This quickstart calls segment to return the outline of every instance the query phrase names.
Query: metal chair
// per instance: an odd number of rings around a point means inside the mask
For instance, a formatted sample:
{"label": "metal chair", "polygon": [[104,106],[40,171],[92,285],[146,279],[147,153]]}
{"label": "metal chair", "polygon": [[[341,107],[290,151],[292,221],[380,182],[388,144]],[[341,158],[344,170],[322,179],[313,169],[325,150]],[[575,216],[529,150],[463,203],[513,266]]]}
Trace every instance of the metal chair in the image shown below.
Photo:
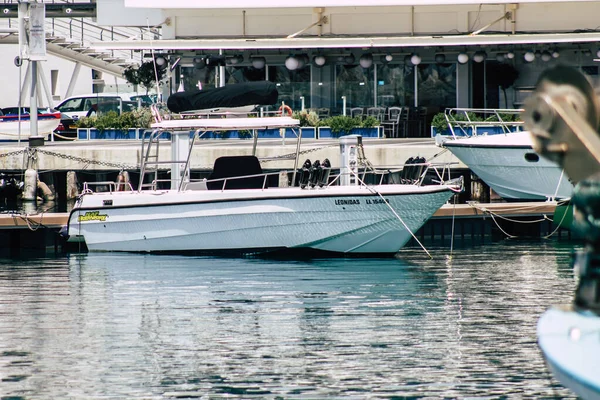
{"label": "metal chair", "polygon": [[360,107],[352,107],[354,108],[350,108],[350,116],[353,118],[359,116],[363,116],[364,114],[364,108]]}
{"label": "metal chair", "polygon": [[400,116],[401,118],[402,107],[388,107],[387,118],[381,122],[382,127],[383,125],[384,133],[385,137],[393,138],[397,138],[399,134]]}
{"label": "metal chair", "polygon": [[382,121],[383,117],[385,114],[385,109],[381,107],[370,107],[368,108],[367,109],[367,116],[372,116],[376,118],[380,121]]}
{"label": "metal chair", "polygon": [[317,111],[319,118],[328,118],[330,115],[330,109],[328,108],[318,108]]}
{"label": "metal chair", "polygon": [[403,106],[405,107],[401,107],[401,110],[399,119],[398,134],[399,132],[398,137],[408,137],[409,126],[410,122],[411,112],[410,107]]}

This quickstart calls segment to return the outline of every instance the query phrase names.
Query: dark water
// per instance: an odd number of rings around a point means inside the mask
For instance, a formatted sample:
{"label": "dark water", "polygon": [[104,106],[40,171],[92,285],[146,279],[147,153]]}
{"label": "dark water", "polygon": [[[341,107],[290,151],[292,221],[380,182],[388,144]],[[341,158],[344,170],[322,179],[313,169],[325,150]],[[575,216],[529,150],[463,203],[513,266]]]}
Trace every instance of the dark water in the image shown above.
{"label": "dark water", "polygon": [[495,398],[564,398],[572,396],[549,375],[536,344],[536,321],[549,305],[570,301],[576,283],[570,261],[574,244],[545,241],[530,243],[508,241],[455,251],[450,259],[448,249],[431,249],[433,260],[417,249],[402,251],[402,259],[284,261],[114,254],[85,254],[53,259],[0,260],[0,399],[98,399],[253,398],[311,399],[436,398],[484,399]]}

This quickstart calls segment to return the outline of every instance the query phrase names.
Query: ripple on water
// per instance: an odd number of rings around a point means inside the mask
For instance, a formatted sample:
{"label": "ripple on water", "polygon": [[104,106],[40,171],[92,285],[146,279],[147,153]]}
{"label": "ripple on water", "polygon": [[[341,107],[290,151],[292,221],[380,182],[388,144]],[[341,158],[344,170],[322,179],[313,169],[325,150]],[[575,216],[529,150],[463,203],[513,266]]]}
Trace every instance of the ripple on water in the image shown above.
{"label": "ripple on water", "polygon": [[571,246],[553,242],[526,243],[513,241],[454,251],[450,258],[447,249],[431,249],[433,260],[413,249],[405,249],[399,259],[278,261],[270,260],[112,254],[75,255],[60,259],[0,260],[0,376],[3,395],[31,399],[64,398],[257,398],[540,398],[565,398],[571,395],[549,375],[536,344],[535,331],[537,320],[550,304],[569,302],[576,283],[570,263]]}

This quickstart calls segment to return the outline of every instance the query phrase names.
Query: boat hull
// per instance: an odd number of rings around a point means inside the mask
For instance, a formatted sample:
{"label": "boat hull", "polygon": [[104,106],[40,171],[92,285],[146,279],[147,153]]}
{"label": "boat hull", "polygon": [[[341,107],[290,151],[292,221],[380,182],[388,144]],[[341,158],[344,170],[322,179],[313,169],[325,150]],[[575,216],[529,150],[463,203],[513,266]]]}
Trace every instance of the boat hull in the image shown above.
{"label": "boat hull", "polygon": [[[28,140],[31,135],[30,122],[30,118],[28,114],[21,116],[21,121],[18,120],[18,116],[4,116],[0,117],[0,141],[9,141]],[[50,134],[57,128],[60,123],[60,113],[52,113],[48,114],[38,114],[37,131],[37,136],[43,136],[46,140]]]}
{"label": "boat hull", "polygon": [[410,185],[385,185],[375,187],[382,197],[364,187],[351,187],[337,186],[321,189],[278,188],[262,190],[256,189],[220,191],[204,190],[179,192],[175,191],[96,193],[82,196],[72,211],[69,220],[68,232],[70,237],[83,237],[89,251],[172,252],[204,251],[208,252],[237,251],[247,253],[286,249],[308,249],[347,254],[394,254],[412,238],[411,232],[416,232],[454,193],[446,186],[419,187]]}
{"label": "boat hull", "polygon": [[527,132],[520,132],[503,135],[497,135],[447,141],[442,145],[447,148],[500,196],[506,199],[535,200],[544,200],[550,198],[562,199],[571,197],[573,186],[561,169],[558,165],[536,154],[531,145],[531,140]]}
{"label": "boat hull", "polygon": [[554,307],[545,312],[540,319],[537,326],[538,344],[550,369],[558,380],[565,386],[584,399],[600,399],[600,365],[598,334],[600,330],[600,316],[588,311],[578,311],[569,306]]}

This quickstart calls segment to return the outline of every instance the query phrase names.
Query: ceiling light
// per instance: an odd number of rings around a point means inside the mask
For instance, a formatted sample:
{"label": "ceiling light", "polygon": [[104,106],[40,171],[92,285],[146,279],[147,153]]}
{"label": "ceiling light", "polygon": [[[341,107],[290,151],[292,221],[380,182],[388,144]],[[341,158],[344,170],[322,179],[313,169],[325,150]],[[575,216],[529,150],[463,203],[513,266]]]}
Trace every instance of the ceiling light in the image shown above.
{"label": "ceiling light", "polygon": [[161,56],[157,56],[156,58],[155,56],[155,62],[157,66],[161,67],[165,66],[167,61],[166,61],[165,57]]}
{"label": "ceiling light", "polygon": [[510,51],[506,53],[506,58],[510,59],[514,59],[515,56],[514,52]]}
{"label": "ceiling light", "polygon": [[361,67],[366,69],[371,67],[373,63],[373,59],[372,54],[368,53],[364,53],[360,58],[359,63]]}
{"label": "ceiling light", "polygon": [[445,62],[446,58],[445,54],[441,53],[439,53],[435,55],[435,62],[439,64],[441,64]]}
{"label": "ceiling light", "polygon": [[527,51],[524,55],[524,57],[525,61],[530,62],[534,61],[535,59],[535,54],[531,51]]}
{"label": "ceiling light", "polygon": [[296,57],[292,56],[288,56],[285,61],[285,65],[287,69],[291,71],[296,70],[299,66],[299,61]]}
{"label": "ceiling light", "polygon": [[469,60],[469,55],[463,52],[461,53],[459,53],[457,59],[460,64],[466,64]]}
{"label": "ceiling light", "polygon": [[344,61],[347,65],[351,65],[355,63],[355,57],[352,53],[344,57]]}
{"label": "ceiling light", "polygon": [[256,69],[262,69],[265,67],[266,63],[266,61],[264,57],[260,57],[256,56],[258,57],[252,57],[251,60],[252,66]]}
{"label": "ceiling light", "polygon": [[411,63],[416,66],[417,64],[418,66],[421,62],[421,57],[417,54],[413,54],[410,59]]}
{"label": "ceiling light", "polygon": [[478,51],[474,53],[473,57],[473,61],[477,63],[480,63],[484,61],[487,57],[487,56],[486,52],[482,51]]}
{"label": "ceiling light", "polygon": [[550,52],[546,50],[541,53],[541,59],[545,62],[547,62],[551,60],[552,58],[552,56]]}
{"label": "ceiling light", "polygon": [[554,59],[555,57],[555,59],[560,57],[560,54],[558,50],[556,49],[554,49],[551,54]]}
{"label": "ceiling light", "polygon": [[321,55],[317,55],[313,58],[313,62],[315,66],[320,67],[324,66],[326,62],[326,60],[325,56]]}

